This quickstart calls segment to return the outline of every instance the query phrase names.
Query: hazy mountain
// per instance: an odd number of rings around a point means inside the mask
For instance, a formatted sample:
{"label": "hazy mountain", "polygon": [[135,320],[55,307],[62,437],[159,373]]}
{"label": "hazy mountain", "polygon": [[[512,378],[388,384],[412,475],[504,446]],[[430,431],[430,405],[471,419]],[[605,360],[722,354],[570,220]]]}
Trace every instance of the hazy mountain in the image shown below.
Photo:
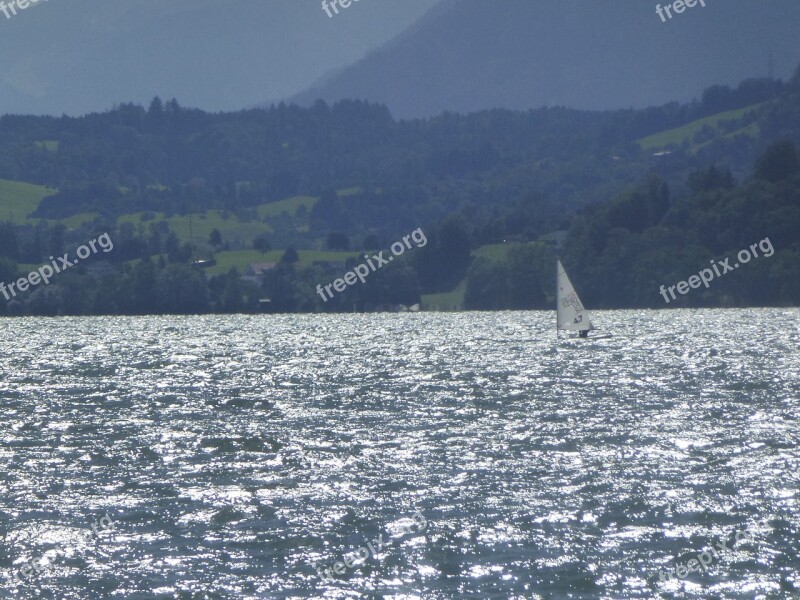
{"label": "hazy mountain", "polygon": [[177,98],[184,106],[195,106],[210,110],[234,110],[298,92],[331,70],[348,65],[402,31],[439,0],[405,0],[401,3],[364,1],[330,19],[317,2],[290,0],[53,0],[32,5],[8,19],[0,12],[0,54],[4,57],[0,71],[0,113],[79,114],[111,107],[116,102],[148,102],[154,95]]}
{"label": "hazy mountain", "polygon": [[734,85],[747,77],[787,77],[800,60],[797,30],[800,20],[800,3],[795,0],[756,2],[749,0],[706,0],[663,23],[656,11],[656,2],[644,0],[615,0],[611,2],[588,2],[584,0],[503,0],[495,3],[482,0],[448,0],[381,49],[292,99],[306,104],[320,97],[328,101],[344,98],[360,98],[386,103],[396,117],[425,116],[448,110],[467,112],[491,107],[522,108],[557,105],[589,109],[654,106],[673,100],[688,100],[699,95],[711,82]]}

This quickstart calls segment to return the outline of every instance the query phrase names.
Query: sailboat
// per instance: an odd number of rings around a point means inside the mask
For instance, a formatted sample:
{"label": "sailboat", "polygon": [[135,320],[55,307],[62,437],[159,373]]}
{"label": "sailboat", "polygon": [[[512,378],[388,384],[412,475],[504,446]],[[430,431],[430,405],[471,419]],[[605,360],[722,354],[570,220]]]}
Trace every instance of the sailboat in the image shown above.
{"label": "sailboat", "polygon": [[557,335],[559,330],[578,331],[581,338],[587,337],[589,331],[595,329],[592,323],[588,312],[581,302],[560,260],[557,261]]}

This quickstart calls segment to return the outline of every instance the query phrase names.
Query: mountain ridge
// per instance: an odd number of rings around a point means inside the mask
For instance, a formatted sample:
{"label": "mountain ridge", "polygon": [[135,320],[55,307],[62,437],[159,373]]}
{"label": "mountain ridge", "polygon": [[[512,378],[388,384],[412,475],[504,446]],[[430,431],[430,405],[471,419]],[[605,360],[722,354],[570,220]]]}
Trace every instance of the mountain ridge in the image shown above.
{"label": "mountain ridge", "polygon": [[[508,0],[499,6],[475,0],[446,0],[396,37],[351,66],[289,99],[305,106],[320,98],[330,102],[345,98],[357,98],[387,104],[395,117],[406,118],[433,116],[447,110],[465,113],[496,107],[521,110],[549,105],[594,110],[660,105],[672,101],[687,101],[699,96],[710,80],[733,85],[746,78],[768,75],[770,56],[774,56],[778,77],[787,77],[800,58],[793,23],[800,23],[800,3],[776,0],[766,9],[743,0],[727,0],[725,5],[707,0],[705,8],[697,8],[663,24],[652,6],[633,0],[623,0],[608,6],[589,5],[572,0],[557,3],[526,0]],[[632,89],[625,82],[637,80],[640,84]]]}

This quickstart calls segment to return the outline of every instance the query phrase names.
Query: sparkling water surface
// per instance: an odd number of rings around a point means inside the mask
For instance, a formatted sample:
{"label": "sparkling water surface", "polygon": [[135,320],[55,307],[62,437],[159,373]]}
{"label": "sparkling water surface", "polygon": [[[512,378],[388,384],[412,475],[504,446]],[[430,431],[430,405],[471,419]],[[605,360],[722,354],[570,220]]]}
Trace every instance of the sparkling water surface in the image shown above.
{"label": "sparkling water surface", "polygon": [[[800,332],[797,309],[729,310],[612,311],[595,313],[603,339],[555,339],[553,312],[369,315],[15,319],[0,320],[0,440],[0,598],[493,598],[800,598],[800,476]],[[674,570],[717,546],[708,565],[678,578]],[[349,566],[328,580],[324,570],[347,558]],[[38,558],[38,570],[15,577],[22,567]],[[114,521],[112,528],[91,528],[106,514]],[[348,558],[370,544],[375,552],[356,560]]]}

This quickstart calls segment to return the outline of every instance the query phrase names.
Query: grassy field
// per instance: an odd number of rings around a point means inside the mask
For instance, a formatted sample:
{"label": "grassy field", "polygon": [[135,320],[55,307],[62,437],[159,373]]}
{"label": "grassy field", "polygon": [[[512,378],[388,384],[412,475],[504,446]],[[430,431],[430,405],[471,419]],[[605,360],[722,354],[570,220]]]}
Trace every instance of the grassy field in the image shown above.
{"label": "grassy field", "polygon": [[[9,220],[17,224],[22,224],[42,221],[44,219],[31,219],[27,216],[37,209],[42,199],[56,192],[58,190],[23,182],[0,179],[0,220]],[[95,219],[99,213],[80,213],[65,219],[58,220],[46,219],[50,223],[62,222],[68,229],[77,228]]]}
{"label": "grassy field", "polygon": [[[750,125],[726,134],[721,137],[724,139],[732,139],[738,136],[743,135],[755,138],[760,135],[760,126],[756,123],[751,123]],[[691,153],[695,153],[712,142],[714,140],[710,140],[693,147]]]}
{"label": "grassy field", "polygon": [[[721,122],[728,120],[740,120],[748,111],[757,110],[767,103],[761,103],[744,108],[733,110],[706,117],[687,124],[681,127],[661,132],[641,139],[636,142],[645,150],[652,150],[664,148],[671,145],[680,145],[687,141],[691,143],[694,136],[706,126],[718,130]],[[757,128],[754,132],[749,126],[735,133],[746,133],[750,132],[757,133]],[[697,151],[698,147],[692,147],[693,151]]]}
{"label": "grassy field", "polygon": [[489,259],[493,261],[502,261],[506,259],[509,253],[525,245],[521,243],[510,243],[506,244],[495,244],[485,245],[474,250],[472,254],[475,257],[481,257]]}
{"label": "grassy field", "polygon": [[[307,215],[319,198],[308,196],[297,196],[276,202],[254,206],[257,218],[251,221],[243,221],[231,212],[226,220],[218,209],[190,215],[175,215],[168,217],[162,212],[150,213],[150,219],[143,220],[144,212],[131,213],[118,218],[118,225],[128,223],[137,229],[142,225],[146,228],[153,223],[165,222],[176,235],[181,243],[193,242],[197,247],[207,245],[211,232],[215,229],[220,231],[223,241],[250,247],[257,235],[274,233],[271,219],[279,219],[280,227],[287,227],[286,219],[291,219],[288,226],[299,230],[308,229],[308,217],[297,213],[304,211]],[[0,179],[0,220],[9,219],[18,224],[38,221],[29,219],[28,215],[36,209],[43,198],[56,192],[52,189],[27,183]],[[234,266],[241,272],[251,263],[278,262],[283,255],[285,249],[277,249],[264,254],[251,249],[219,252],[214,255],[218,263],[205,271],[211,274],[224,274]],[[341,263],[352,257],[360,258],[362,252],[350,252],[298,250],[300,266],[307,266],[318,261]],[[59,221],[71,229],[76,228],[95,219],[98,213],[81,213]],[[352,188],[337,192],[342,197],[360,192],[360,188]],[[56,152],[57,143],[41,142],[40,146]]]}
{"label": "grassy field", "polygon": [[22,182],[0,179],[0,220],[7,221],[19,224],[32,222],[27,216],[36,209],[43,198],[53,194],[56,190],[42,186]]}
{"label": "grassy field", "polygon": [[449,292],[433,294],[426,294],[422,295],[422,308],[426,311],[450,311],[463,309],[466,286],[466,278],[453,290]]}
{"label": "grassy field", "polygon": [[288,214],[291,217],[295,217],[301,205],[309,212],[316,202],[317,198],[306,196],[299,196],[272,203],[259,205],[257,208],[258,217],[262,220],[266,218],[277,217],[284,213]]}
{"label": "grassy field", "polygon": [[362,192],[362,188],[359,186],[355,186],[353,187],[337,191],[337,195],[341,197],[358,194]]}
{"label": "grassy field", "polygon": [[147,227],[151,223],[165,221],[181,242],[186,243],[190,241],[190,231],[192,242],[203,244],[208,242],[211,231],[215,229],[219,230],[224,241],[233,242],[240,242],[249,245],[258,234],[272,232],[272,228],[268,224],[256,221],[248,222],[242,222],[232,213],[227,220],[222,218],[221,211],[213,210],[202,213],[196,213],[192,215],[176,215],[168,218],[162,213],[155,213],[153,219],[146,221],[142,221],[142,212],[122,216],[118,220],[119,224],[130,223],[137,228],[141,222]]}
{"label": "grassy field", "polygon": [[223,241],[234,242],[239,242],[250,245],[255,237],[262,233],[272,233],[272,229],[268,224],[256,221],[250,222],[242,222],[236,216],[231,214],[227,220],[222,218],[220,211],[215,210],[193,215],[175,216],[166,219],[170,228],[181,241],[190,241],[190,237],[196,243],[207,243],[211,233],[215,228],[220,231]]}
{"label": "grassy field", "polygon": [[[132,213],[119,217],[118,224],[129,223],[138,228],[141,223],[147,227],[149,223],[165,221],[182,243],[206,244],[212,231],[216,229],[220,231],[223,241],[248,245],[260,234],[271,234],[274,230],[268,221],[283,217],[298,220],[294,226],[299,231],[308,231],[307,217],[297,215],[301,208],[309,213],[318,199],[310,196],[297,196],[276,202],[264,204],[254,207],[258,218],[252,221],[242,221],[234,214],[223,220],[221,211],[213,210],[189,215],[175,215],[168,218],[162,213],[154,213],[152,220],[142,221],[143,212]],[[0,179],[0,220],[23,224],[40,221],[28,217],[39,205],[42,199],[58,190],[23,182]],[[98,213],[81,213],[59,221],[71,230],[95,219]],[[39,147],[56,152],[59,144],[54,141],[36,142]],[[358,192],[358,187],[338,192],[343,196]],[[57,221],[47,220],[52,223]]]}
{"label": "grassy field", "polygon": [[[213,210],[187,215],[175,215],[168,218],[162,213],[154,213],[154,217],[147,221],[142,221],[143,213],[139,212],[121,216],[117,223],[130,223],[136,227],[142,222],[146,227],[151,223],[165,221],[181,242],[186,243],[191,240],[196,244],[206,244],[212,231],[216,229],[220,231],[224,242],[242,243],[249,246],[259,234],[268,234],[274,231],[268,220],[284,216],[295,219],[300,208],[304,207],[309,212],[318,199],[310,196],[298,196],[276,202],[255,206],[258,219],[253,221],[242,221],[234,214],[230,214],[226,220],[222,216],[222,211]],[[298,229],[303,229],[304,223],[298,223]]]}
{"label": "grassy field", "polygon": [[69,229],[74,229],[92,221],[99,216],[99,213],[80,213],[59,221]]}
{"label": "grassy field", "polygon": [[55,140],[45,140],[41,141],[33,142],[38,148],[47,150],[51,152],[57,152],[59,147],[59,141]]}

